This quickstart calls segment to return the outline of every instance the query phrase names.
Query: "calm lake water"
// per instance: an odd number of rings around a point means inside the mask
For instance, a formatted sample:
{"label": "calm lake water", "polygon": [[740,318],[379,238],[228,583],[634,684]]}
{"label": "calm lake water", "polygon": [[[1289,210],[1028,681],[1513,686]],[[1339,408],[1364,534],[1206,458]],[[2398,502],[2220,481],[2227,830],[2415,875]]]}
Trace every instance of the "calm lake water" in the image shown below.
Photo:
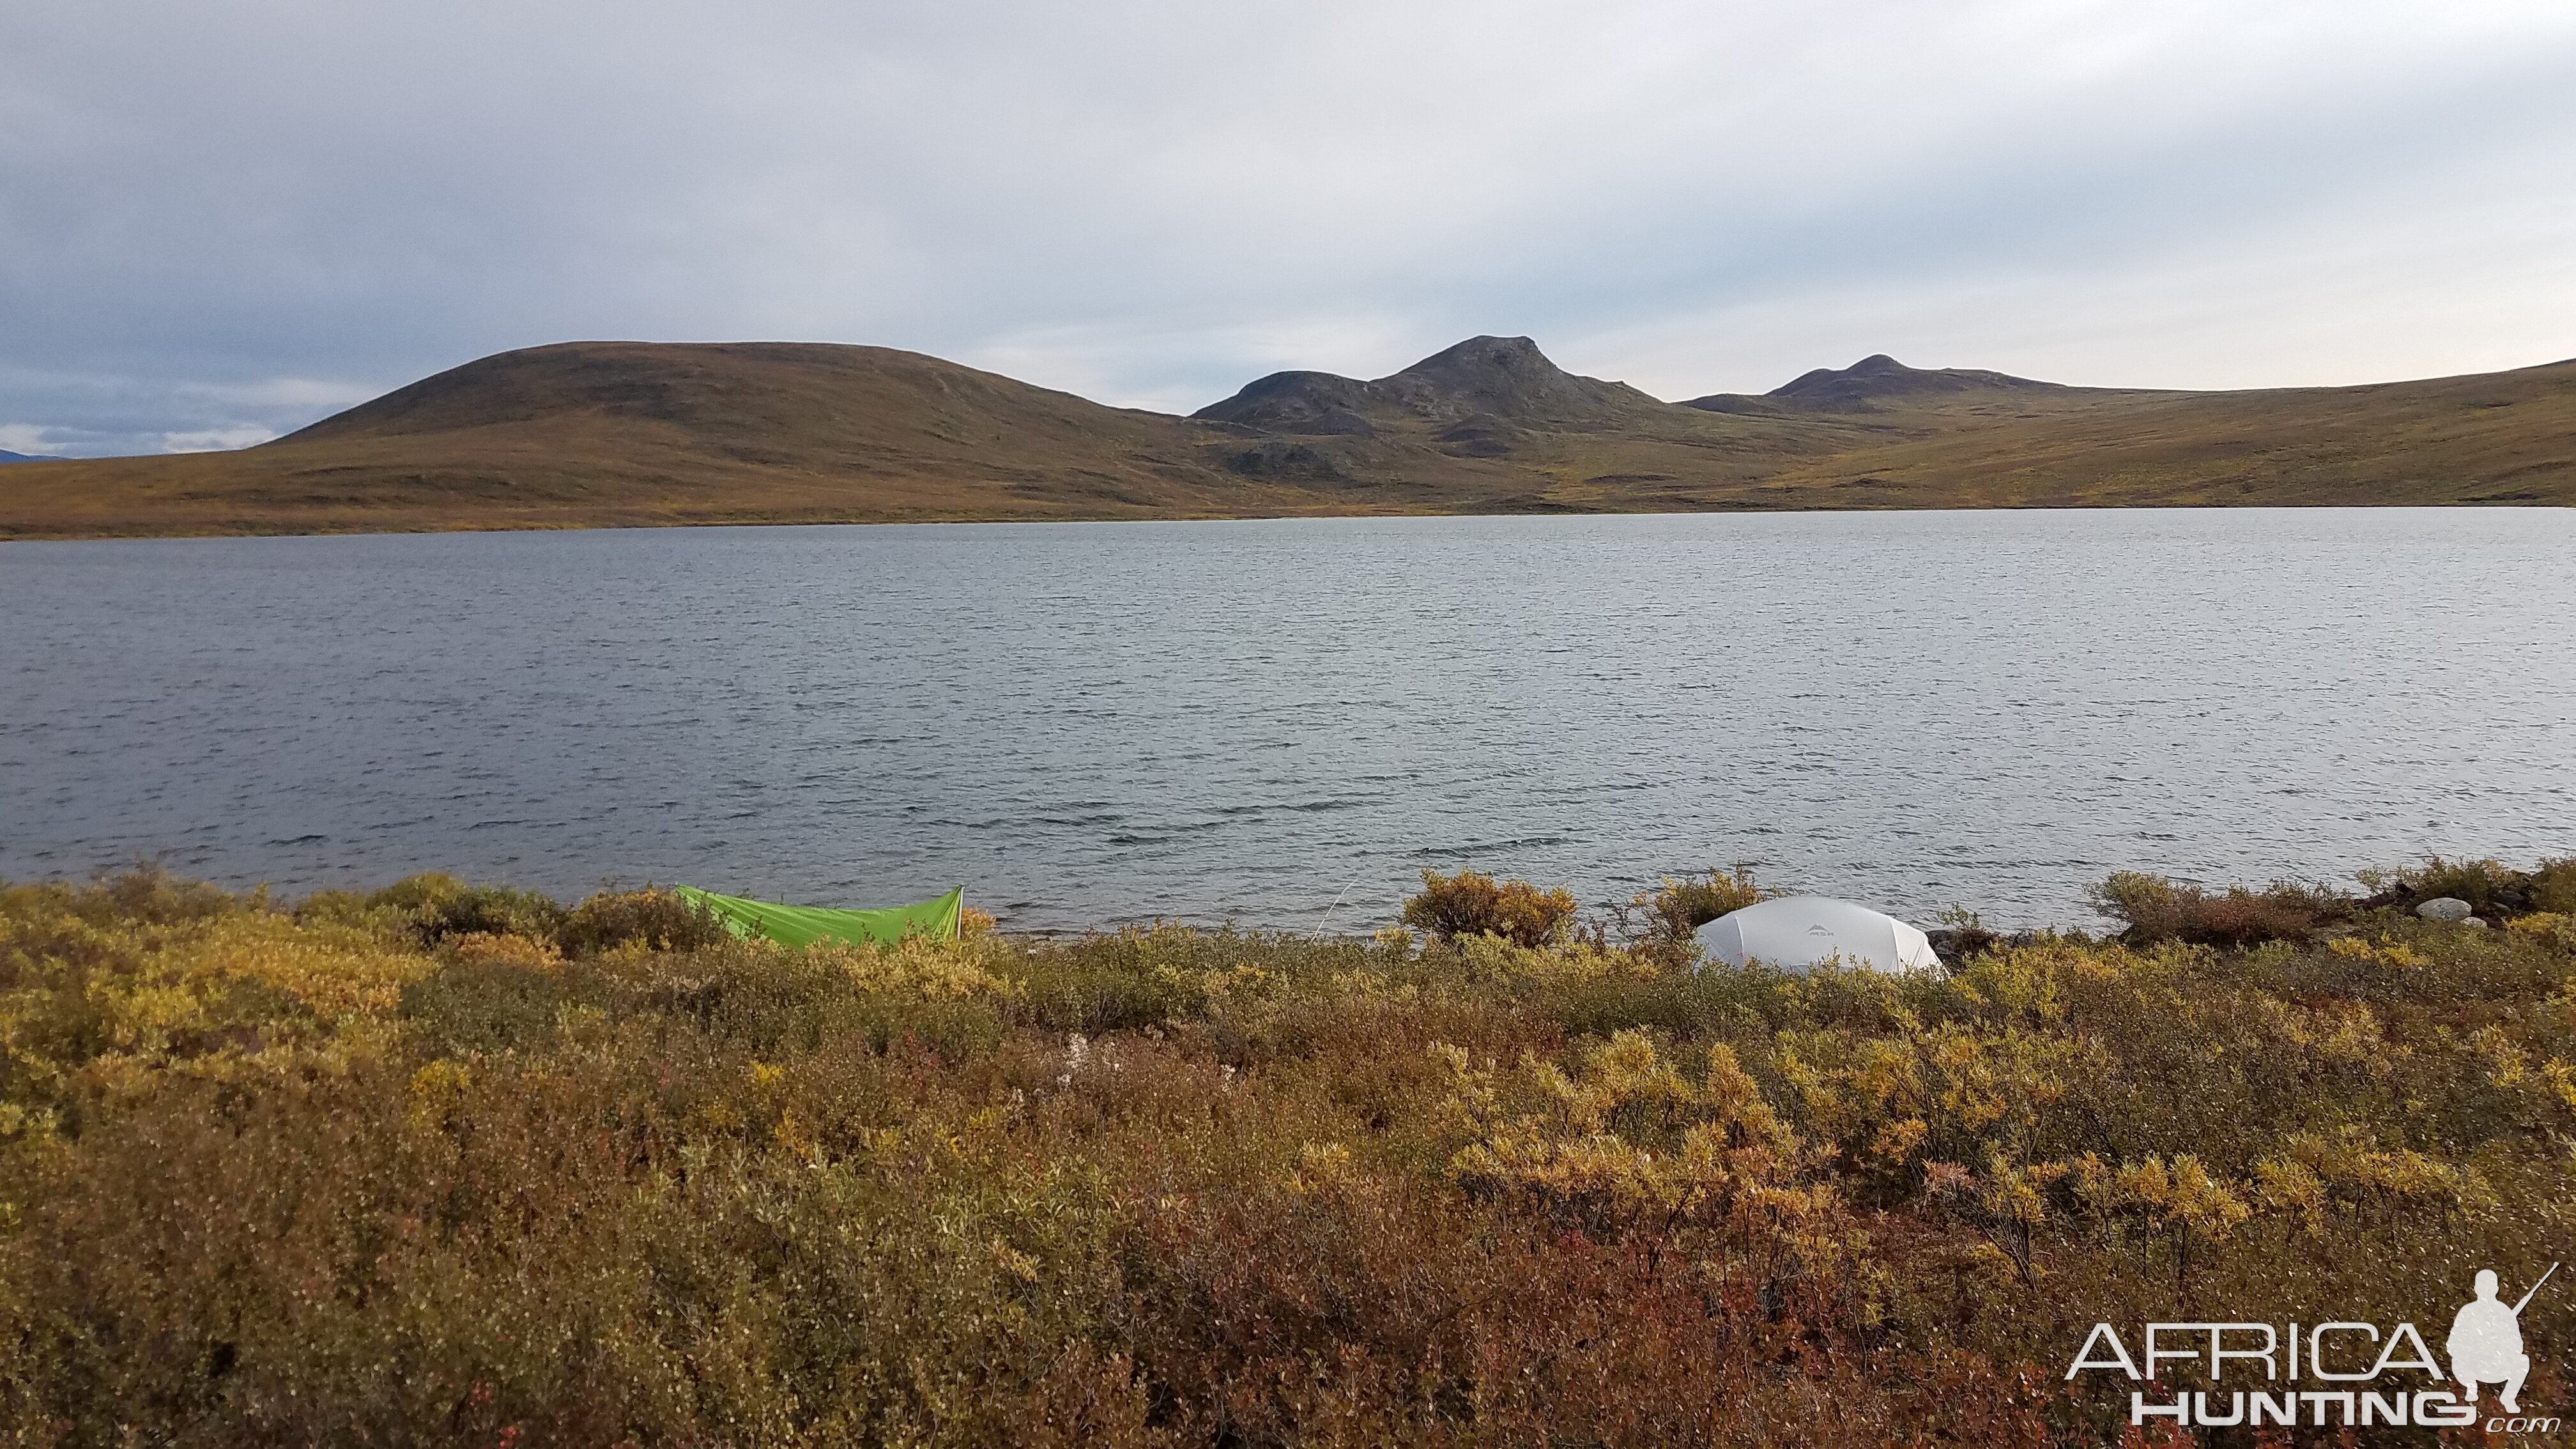
{"label": "calm lake water", "polygon": [[1926,916],[1956,903],[2004,923],[2093,924],[2080,892],[2115,868],[2143,867],[2215,882],[2328,877],[2437,850],[2529,859],[2576,848],[2576,513],[2558,510],[2250,510],[1436,519],[678,530],[0,544],[0,877],[76,876],[146,857],[233,885],[366,886],[432,867],[577,896],[608,882],[676,881],[804,903],[887,904],[965,884],[969,900],[1024,928],[1075,928],[1163,916],[1304,927],[1365,928],[1389,921],[1420,868],[1478,867],[1621,897],[1668,870],[1750,861],[1764,877]]}

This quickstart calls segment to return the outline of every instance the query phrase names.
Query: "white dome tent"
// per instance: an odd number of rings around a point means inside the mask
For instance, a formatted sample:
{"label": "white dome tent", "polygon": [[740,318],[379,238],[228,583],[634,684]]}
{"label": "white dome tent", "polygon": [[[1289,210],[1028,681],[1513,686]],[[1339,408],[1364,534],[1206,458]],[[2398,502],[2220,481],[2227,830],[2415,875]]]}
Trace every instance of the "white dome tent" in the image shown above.
{"label": "white dome tent", "polygon": [[1706,923],[1694,933],[1707,959],[1740,966],[1750,961],[1803,975],[1837,957],[1844,966],[1894,973],[1937,970],[1940,964],[1924,932],[1900,920],[1855,903],[1815,896],[1795,896],[1762,901]]}

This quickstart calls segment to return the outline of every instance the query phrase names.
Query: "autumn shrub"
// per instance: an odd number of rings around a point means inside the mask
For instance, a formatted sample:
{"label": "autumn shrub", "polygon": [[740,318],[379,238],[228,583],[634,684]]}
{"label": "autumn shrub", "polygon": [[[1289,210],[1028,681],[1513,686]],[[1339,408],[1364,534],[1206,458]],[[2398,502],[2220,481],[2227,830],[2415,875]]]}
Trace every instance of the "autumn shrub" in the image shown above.
{"label": "autumn shrub", "polygon": [[2125,938],[2139,944],[2168,941],[2241,948],[2267,941],[2302,939],[2347,910],[2347,903],[2323,889],[2279,882],[2259,892],[2236,886],[2214,895],[2199,887],[2137,872],[2117,872],[2093,890],[2095,907],[2126,924]]}
{"label": "autumn shrub", "polygon": [[2491,924],[2531,912],[2576,913],[2576,858],[2543,859],[2528,873],[2488,858],[2448,859],[2432,855],[2417,864],[2397,870],[2362,872],[2362,881],[2376,892],[2368,903],[2408,911],[2428,900],[2445,897],[2466,901],[2473,913]]}
{"label": "autumn shrub", "polygon": [[587,956],[632,943],[657,951],[693,951],[719,944],[729,933],[713,914],[670,891],[650,888],[636,891],[599,893],[585,899],[565,914],[553,937],[569,956]]}
{"label": "autumn shrub", "polygon": [[2530,875],[2529,907],[2536,912],[2576,916],[2576,857],[2543,860]]}
{"label": "autumn shrub", "polygon": [[1711,868],[1703,872],[1664,878],[1655,890],[1636,894],[1627,905],[1645,920],[1650,937],[1671,942],[1688,941],[1700,926],[1760,901],[1766,896],[1747,868],[1739,867],[1730,873]]}
{"label": "autumn shrub", "polygon": [[2493,920],[2530,908],[2530,876],[2492,859],[2450,859],[2434,856],[2394,874],[2394,903],[2407,908],[2433,898],[2448,897],[2466,901],[2474,913]]}
{"label": "autumn shrub", "polygon": [[[1927,976],[1696,968],[1588,940],[1392,930],[1362,941],[1184,928],[791,951],[761,941],[480,929],[444,886],[297,911],[167,881],[0,888],[0,1441],[51,1445],[484,1444],[2103,1444],[2127,1428],[2129,1383],[2063,1373],[2094,1322],[2404,1320],[2448,1312],[2483,1266],[2527,1286],[2576,1216],[2576,924],[2534,911],[2479,932],[2363,909],[2258,943],[2029,935]],[[2529,1342],[2576,1342],[2576,1300],[2544,1292],[2523,1313]],[[2564,1398],[2560,1360],[2536,1353],[2530,1399]]]}
{"label": "autumn shrub", "polygon": [[205,883],[175,877],[156,863],[104,877],[92,891],[72,893],[60,899],[63,905],[89,919],[124,921],[163,926],[205,920],[264,905],[264,893],[241,899]]}
{"label": "autumn shrub", "polygon": [[1954,970],[1972,958],[1991,952],[2008,943],[2008,935],[1987,926],[1977,911],[1952,906],[1939,914],[1941,925],[1926,932],[1927,939],[1944,965]]}
{"label": "autumn shrub", "polygon": [[1524,947],[1539,947],[1557,938],[1570,924],[1578,907],[1572,895],[1563,889],[1543,890],[1518,878],[1499,882],[1483,874],[1465,870],[1445,877],[1426,869],[1422,872],[1423,890],[1403,903],[1403,920],[1447,940],[1489,934]]}
{"label": "autumn shrub", "polygon": [[[565,1013],[582,1007],[601,1008],[610,998],[610,991],[596,975],[555,969],[508,953],[470,950],[455,956],[404,986],[397,1015],[424,1054],[434,1057],[498,1054],[554,1040]],[[516,941],[525,938],[467,937],[471,942]]]}
{"label": "autumn shrub", "polygon": [[[1231,970],[1241,955],[1207,951],[1205,933],[1166,926],[1089,937],[1012,961],[1004,967],[1019,985],[1014,1014],[1048,1031],[1091,1034],[1155,1026],[1195,1013],[1206,1001],[1212,978],[1230,978],[1233,985],[1258,990],[1268,982],[1256,966],[1238,975]],[[1217,991],[1226,989],[1226,979],[1217,979]]]}
{"label": "autumn shrub", "polygon": [[1668,1239],[1573,1236],[1497,1204],[1461,1206],[1443,1193],[1315,1153],[1266,1189],[1225,1184],[1163,1198],[1140,1214],[1121,1268],[1129,1304],[1117,1327],[1178,1441],[1193,1444],[1449,1444],[1466,1442],[1772,1446],[1899,1442],[1943,1420],[1966,1430],[1959,1443],[2045,1442],[2047,1389],[2013,1381],[1967,1355],[1924,1356],[1902,1374],[1870,1354],[1860,1327],[1805,1291],[1770,1298],[1712,1258],[1689,1257]]}
{"label": "autumn shrub", "polygon": [[550,939],[562,925],[566,913],[557,902],[538,892],[491,885],[471,886],[450,875],[428,872],[403,879],[364,898],[366,907],[391,912],[425,943],[435,943],[450,936],[475,933]]}

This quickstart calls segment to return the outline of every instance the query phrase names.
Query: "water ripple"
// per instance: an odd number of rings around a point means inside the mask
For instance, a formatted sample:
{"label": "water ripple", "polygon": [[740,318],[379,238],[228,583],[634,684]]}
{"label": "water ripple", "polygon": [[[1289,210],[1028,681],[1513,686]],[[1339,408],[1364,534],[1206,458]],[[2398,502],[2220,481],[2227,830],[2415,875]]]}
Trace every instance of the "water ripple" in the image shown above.
{"label": "water ripple", "polygon": [[608,880],[681,880],[793,899],[861,903],[917,897],[957,882],[1020,926],[1061,928],[1169,916],[1305,926],[1345,892],[1337,922],[1386,921],[1421,865],[1473,864],[1618,896],[1673,870],[1725,864],[1922,914],[1964,903],[2001,922],[2083,921],[2082,887],[2125,865],[2224,881],[2331,875],[2426,853],[2576,854],[2575,516],[2561,510],[2210,510],[738,529],[5,545],[0,562],[0,874],[74,875],[152,855],[229,882],[344,887],[434,867],[580,894]]}

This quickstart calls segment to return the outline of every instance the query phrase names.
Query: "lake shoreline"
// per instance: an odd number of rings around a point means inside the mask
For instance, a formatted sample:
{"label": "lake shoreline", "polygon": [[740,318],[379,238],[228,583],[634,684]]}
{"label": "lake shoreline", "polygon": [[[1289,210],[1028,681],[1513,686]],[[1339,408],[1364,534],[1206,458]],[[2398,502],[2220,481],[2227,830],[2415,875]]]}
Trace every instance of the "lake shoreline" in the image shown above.
{"label": "lake shoreline", "polygon": [[0,544],[206,539],[381,537],[492,533],[573,533],[762,528],[891,528],[948,525],[1064,525],[1381,520],[1395,518],[1492,519],[1566,517],[1687,517],[1825,514],[2131,513],[2160,511],[2229,512],[2272,510],[2320,511],[2346,509],[2464,511],[2502,509],[2565,512],[2576,504],[2542,501],[2463,500],[2447,502],[2275,502],[2003,503],[1919,505],[1861,503],[1784,505],[1728,504],[1699,509],[1544,507],[1524,509],[1374,509],[1354,511],[1235,512],[1021,516],[965,513],[910,517],[761,517],[580,522],[487,520],[445,522],[396,527],[206,527],[172,531],[0,532]]}

